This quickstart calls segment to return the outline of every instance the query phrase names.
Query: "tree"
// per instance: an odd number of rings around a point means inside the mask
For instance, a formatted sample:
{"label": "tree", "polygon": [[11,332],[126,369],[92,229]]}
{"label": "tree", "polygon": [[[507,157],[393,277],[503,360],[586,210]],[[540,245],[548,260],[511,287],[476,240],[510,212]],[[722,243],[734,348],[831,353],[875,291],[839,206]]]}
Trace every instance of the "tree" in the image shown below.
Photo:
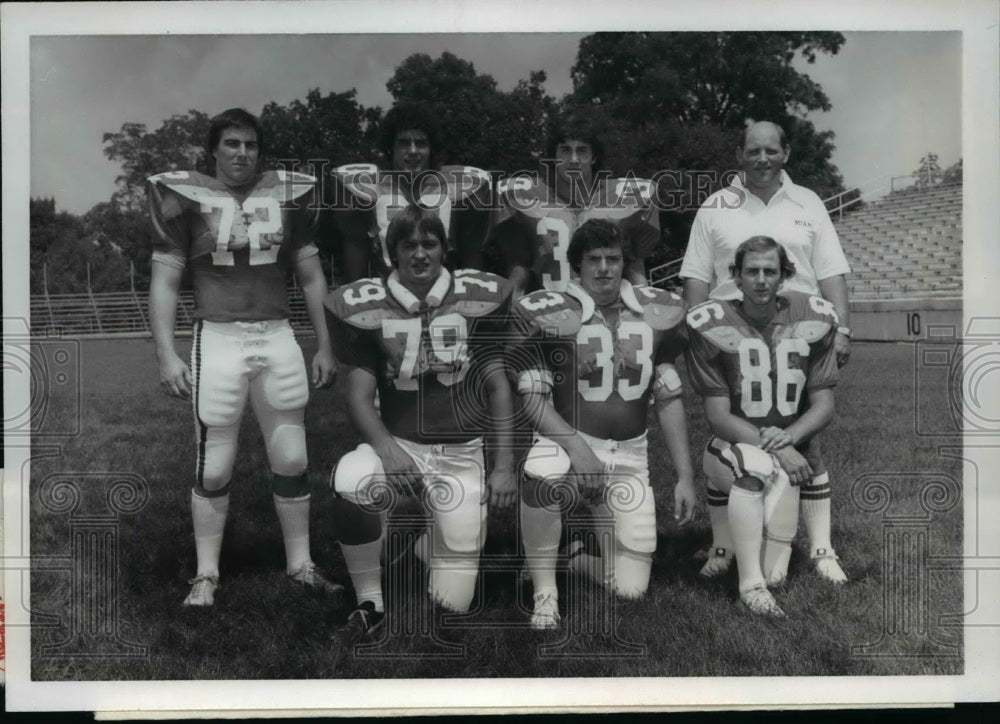
{"label": "tree", "polygon": [[942,174],[942,184],[949,185],[958,184],[962,184],[963,180],[963,162],[960,158],[956,163],[945,169]]}
{"label": "tree", "polygon": [[544,142],[545,120],[554,107],[556,100],[544,92],[545,71],[532,71],[528,80],[521,80],[511,92],[500,91],[493,76],[478,73],[472,63],[445,52],[436,60],[425,54],[413,54],[399,65],[386,85],[395,100],[422,101],[437,109],[439,117],[443,119],[440,144],[437,154],[442,164],[458,163],[509,172],[534,167]]}
{"label": "tree", "polygon": [[112,197],[111,202],[123,210],[141,211],[145,208],[145,182],[149,176],[172,170],[197,170],[205,173],[209,172],[204,146],[210,119],[205,113],[190,109],[186,115],[175,115],[164,121],[160,128],[153,132],[147,132],[145,124],[130,122],[123,124],[120,132],[103,134],[104,154],[109,160],[120,162],[123,172],[116,179],[117,190]]}

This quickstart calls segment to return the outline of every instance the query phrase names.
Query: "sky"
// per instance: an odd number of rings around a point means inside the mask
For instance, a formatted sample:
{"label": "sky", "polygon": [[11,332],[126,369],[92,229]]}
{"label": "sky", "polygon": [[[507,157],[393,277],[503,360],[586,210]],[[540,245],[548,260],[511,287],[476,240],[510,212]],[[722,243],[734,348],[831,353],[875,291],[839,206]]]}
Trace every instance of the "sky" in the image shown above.
{"label": "sky", "polygon": [[[438,57],[445,50],[473,63],[478,72],[492,74],[501,89],[508,90],[535,69],[547,71],[546,91],[558,98],[572,90],[570,74],[582,33],[509,33],[401,34],[54,36],[33,37],[30,46],[30,196],[54,197],[58,209],[80,214],[111,196],[118,167],[102,155],[102,134],[118,131],[125,122],[140,122],[153,131],[168,117],[194,108],[210,114],[231,106],[243,106],[256,113],[270,100],[285,105],[316,87],[324,94],[356,88],[361,105],[388,107],[393,100],[384,86],[398,64],[414,52]],[[797,60],[797,67],[821,84],[834,106],[830,112],[814,112],[808,116],[818,128],[836,132],[834,158],[848,187],[869,184],[872,196],[884,187],[869,181],[909,174],[928,150],[937,153],[942,167],[961,159],[961,32],[845,32],[846,42],[837,56],[820,56],[814,65]]]}

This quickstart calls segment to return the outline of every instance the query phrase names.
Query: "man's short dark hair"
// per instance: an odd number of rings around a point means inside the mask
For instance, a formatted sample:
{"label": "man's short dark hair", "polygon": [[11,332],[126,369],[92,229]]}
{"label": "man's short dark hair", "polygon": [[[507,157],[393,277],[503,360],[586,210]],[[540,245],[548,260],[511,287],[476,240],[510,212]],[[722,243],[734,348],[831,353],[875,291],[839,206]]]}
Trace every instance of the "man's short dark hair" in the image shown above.
{"label": "man's short dark hair", "polygon": [[746,254],[750,252],[759,253],[765,253],[772,250],[777,249],[779,258],[779,266],[782,280],[793,277],[796,271],[794,263],[790,260],[784,247],[771,237],[763,235],[757,235],[750,238],[740,244],[735,253],[734,261],[729,268],[730,273],[733,278],[738,278],[742,269],[743,261]]}
{"label": "man's short dark hair", "polygon": [[207,141],[207,153],[211,165],[214,158],[213,154],[216,150],[224,131],[231,128],[238,128],[251,130],[255,132],[259,151],[262,156],[265,149],[265,142],[263,129],[259,120],[256,116],[241,108],[232,108],[224,111],[211,119],[209,129]]}
{"label": "man's short dark hair", "polygon": [[415,204],[410,204],[398,213],[391,221],[386,232],[386,247],[391,261],[395,264],[397,259],[396,248],[399,242],[408,239],[416,232],[437,237],[441,243],[446,254],[448,250],[448,240],[444,225],[438,212],[433,209],[424,208]]}
{"label": "man's short dark hair", "polygon": [[575,272],[579,273],[584,255],[593,249],[609,247],[621,247],[625,269],[632,263],[634,257],[630,243],[616,224],[605,219],[591,219],[579,227],[573,235],[567,250],[567,257],[571,267]]}
{"label": "man's short dark hair", "polygon": [[600,136],[596,123],[580,115],[571,115],[564,117],[555,117],[551,122],[548,132],[545,151],[547,159],[555,159],[558,145],[568,140],[576,140],[586,142],[590,147],[594,158],[593,168],[594,172],[604,169],[605,155],[605,148]]}
{"label": "man's short dark hair", "polygon": [[782,126],[771,121],[753,121],[746,124],[743,130],[740,148],[742,149],[746,148],[747,138],[750,129],[758,123],[768,122],[777,128],[779,141],[781,148],[787,151],[790,147],[786,132]]}
{"label": "man's short dark hair", "polygon": [[440,126],[436,112],[429,103],[413,101],[402,101],[395,104],[386,114],[382,121],[379,131],[379,148],[387,160],[392,159],[396,139],[399,133],[409,130],[419,130],[426,133],[430,149],[428,168],[436,168],[437,155],[440,148]]}

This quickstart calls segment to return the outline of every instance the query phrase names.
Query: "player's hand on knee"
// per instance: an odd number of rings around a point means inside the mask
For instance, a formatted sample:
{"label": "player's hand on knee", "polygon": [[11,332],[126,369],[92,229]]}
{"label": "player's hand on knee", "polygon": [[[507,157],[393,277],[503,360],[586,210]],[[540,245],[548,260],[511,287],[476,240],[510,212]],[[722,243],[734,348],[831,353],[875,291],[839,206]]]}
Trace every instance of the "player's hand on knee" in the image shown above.
{"label": "player's hand on knee", "polygon": [[402,493],[408,495],[419,496],[423,489],[423,482],[422,475],[412,458],[394,441],[390,441],[376,451],[382,462],[384,473],[389,484]]}
{"label": "player's hand on knee", "polygon": [[761,443],[760,447],[766,452],[773,452],[778,449],[791,445],[793,442],[791,436],[783,429],[773,426],[760,428]]}
{"label": "player's hand on knee", "polygon": [[782,468],[787,474],[792,485],[800,485],[808,482],[812,476],[812,469],[807,460],[792,446],[788,446],[775,451],[772,453],[778,460]]}
{"label": "player's hand on knee", "polygon": [[587,501],[593,504],[601,501],[606,485],[606,468],[590,449],[575,455],[572,460],[571,476],[581,494]]}
{"label": "player's hand on knee", "polygon": [[160,385],[168,395],[178,398],[190,398],[193,381],[189,366],[175,353],[161,359],[159,367]]}
{"label": "player's hand on knee", "polygon": [[311,377],[311,381],[314,387],[319,388],[328,387],[336,380],[337,374],[337,366],[333,354],[328,350],[320,349],[314,356],[312,362]]}
{"label": "player's hand on knee", "polygon": [[517,498],[518,489],[517,484],[517,475],[511,470],[495,468],[488,477],[486,484],[486,491],[489,507],[500,508],[506,508],[513,504]]}
{"label": "player's hand on knee", "polygon": [[680,476],[674,488],[674,519],[681,527],[693,519],[696,505],[697,505],[697,494],[694,483],[693,476]]}
{"label": "player's hand on knee", "polygon": [[851,339],[844,334],[837,333],[834,343],[834,349],[838,367],[843,367],[849,361],[850,355],[850,347]]}

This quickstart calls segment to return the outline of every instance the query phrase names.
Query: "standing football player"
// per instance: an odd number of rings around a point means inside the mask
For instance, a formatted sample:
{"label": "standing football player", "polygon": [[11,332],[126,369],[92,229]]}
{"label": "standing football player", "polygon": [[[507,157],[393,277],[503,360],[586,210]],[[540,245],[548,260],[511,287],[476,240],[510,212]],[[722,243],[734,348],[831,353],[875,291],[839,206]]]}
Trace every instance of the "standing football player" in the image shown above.
{"label": "standing football player", "polygon": [[[334,471],[335,515],[341,548],[357,595],[358,606],[348,619],[347,632],[368,633],[383,622],[384,602],[381,581],[382,523],[376,502],[387,495],[386,485],[397,491],[423,493],[433,516],[433,529],[416,543],[417,556],[430,563],[429,590],[431,597],[449,611],[467,612],[473,599],[485,529],[486,503],[503,507],[513,503],[517,487],[510,441],[514,397],[503,367],[503,337],[510,296],[510,283],[501,277],[467,269],[452,274],[442,266],[447,238],[441,218],[435,212],[410,205],[393,218],[385,235],[394,270],[385,278],[362,280],[336,290],[324,301],[339,360],[348,368],[345,374],[348,413],[365,442],[339,460]],[[485,474],[483,435],[495,434],[495,459],[488,480]]]}
{"label": "standing football player", "polygon": [[[798,488],[811,480],[814,472],[803,454],[810,438],[824,428],[832,418],[837,370],[835,338],[839,321],[832,304],[821,297],[792,291],[777,295],[782,283],[796,272],[782,246],[768,236],[753,236],[738,247],[730,272],[742,294],[742,300],[711,300],[692,308],[686,317],[690,333],[687,364],[693,387],[704,399],[706,417],[714,435],[704,453],[704,469],[712,487],[728,496],[728,518],[738,566],[740,599],[755,613],[777,617],[785,615],[766,587],[785,581],[793,538],[798,525]],[[809,392],[808,407],[804,402],[804,392]]]}
{"label": "standing football player", "polygon": [[[307,462],[304,411],[308,400],[310,376],[288,320],[287,272],[296,272],[319,347],[312,361],[311,380],[315,387],[328,386],[337,372],[323,316],[323,299],[328,289],[312,234],[316,214],[303,206],[315,185],[315,178],[301,174],[257,170],[265,140],[258,119],[243,109],[229,109],[211,120],[206,150],[216,166],[214,178],[191,171],[170,171],[149,178],[147,192],[154,229],[150,299],[151,327],[159,364],[160,383],[168,395],[193,400],[197,440],[197,461],[191,504],[198,567],[185,606],[212,606],[218,586],[220,549],[229,505],[229,488],[241,419],[248,399],[261,429],[272,474],[272,492],[284,540],[288,576],[297,582],[332,592],[343,590],[319,575],[310,556],[309,531],[310,488],[306,476]],[[190,366],[177,355],[174,337],[178,292],[185,267],[190,268],[195,294],[195,323]]]}
{"label": "standing football player", "polygon": [[[632,259],[630,245],[617,225],[607,220],[589,220],[575,232],[567,248],[567,258],[580,282],[569,282],[563,292],[541,290],[520,298],[514,305],[514,321],[524,336],[512,358],[524,357],[527,362],[519,364],[518,387],[537,433],[525,464],[521,503],[522,540],[534,590],[532,629],[557,628],[560,622],[556,576],[557,551],[561,533],[561,503],[569,498],[560,487],[574,484],[600,517],[614,521],[613,541],[596,556],[583,552],[582,541],[575,541],[566,549],[571,568],[626,598],[637,598],[647,591],[656,539],[655,503],[650,481],[647,452],[647,416],[651,400],[677,475],[674,491],[675,519],[683,524],[692,519],[696,500],[680,380],[673,362],[685,346],[684,303],[677,295],[650,287],[633,285],[622,278]],[[534,345],[540,352],[531,364],[522,352]]]}
{"label": "standing football player", "polygon": [[436,158],[440,148],[439,124],[434,109],[426,103],[400,101],[385,116],[380,129],[380,148],[389,165],[388,171],[382,171],[374,164],[350,164],[338,167],[333,173],[338,189],[336,217],[342,240],[345,281],[349,283],[366,277],[384,275],[391,267],[386,241],[387,228],[394,216],[407,206],[416,203],[436,211],[441,218],[446,232],[452,258],[445,261],[454,268],[482,268],[481,248],[490,220],[488,192],[490,185],[489,175],[480,169],[464,166],[446,166],[438,169]]}
{"label": "standing football player", "polygon": [[[846,275],[851,271],[826,207],[814,192],[793,182],[784,169],[792,151],[784,130],[776,124],[764,121],[748,125],[736,154],[742,173],[727,187],[710,196],[697,213],[679,275],[684,278],[684,298],[691,307],[710,298],[724,300],[739,299],[739,287],[728,271],[736,248],[752,235],[769,235],[781,244],[797,272],[786,284],[786,290],[822,296],[832,304],[839,317],[836,340],[837,364],[846,365],[850,354],[849,306]],[[816,571],[825,579],[837,584],[847,581],[831,542],[831,479],[822,458],[818,436],[812,439],[806,454],[816,475],[801,488],[802,513]],[[708,503],[714,540],[701,574],[707,578],[723,574],[732,561],[733,550],[726,512],[727,495],[709,486]]]}
{"label": "standing football player", "polygon": [[604,149],[591,124],[581,118],[573,117],[556,124],[550,132],[542,171],[535,177],[523,175],[505,179],[498,185],[500,208],[489,242],[500,269],[514,283],[514,298],[541,289],[564,292],[571,278],[572,270],[568,260],[568,246],[573,233],[589,219],[604,219],[618,223],[632,249],[625,278],[637,286],[646,284],[644,259],[657,248],[660,234],[658,212],[651,202],[652,182],[632,177],[612,179],[604,168]]}

